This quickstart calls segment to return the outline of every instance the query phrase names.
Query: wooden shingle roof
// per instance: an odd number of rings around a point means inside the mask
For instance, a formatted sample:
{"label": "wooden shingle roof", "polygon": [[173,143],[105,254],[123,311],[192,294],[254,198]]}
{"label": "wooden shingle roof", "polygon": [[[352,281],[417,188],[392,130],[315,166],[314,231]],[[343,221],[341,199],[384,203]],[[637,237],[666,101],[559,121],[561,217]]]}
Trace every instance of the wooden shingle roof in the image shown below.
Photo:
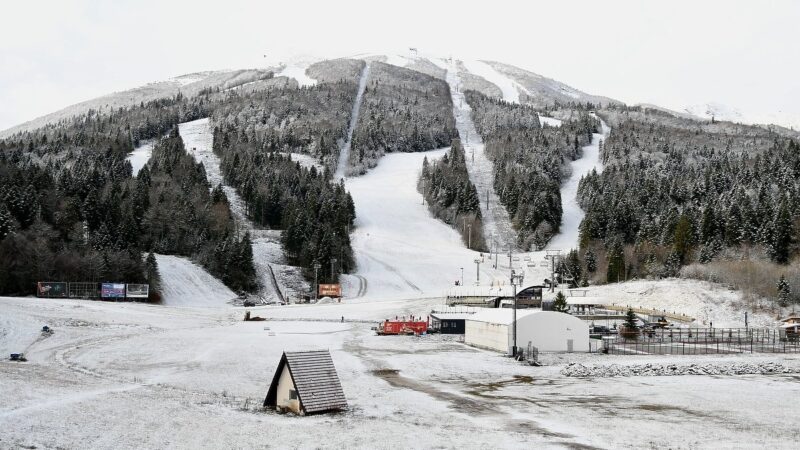
{"label": "wooden shingle roof", "polygon": [[309,414],[343,409],[347,407],[347,403],[330,352],[326,350],[319,351],[291,352],[284,352],[265,400],[264,406],[275,406],[277,394],[277,387],[283,368],[287,365],[296,389],[302,410]]}

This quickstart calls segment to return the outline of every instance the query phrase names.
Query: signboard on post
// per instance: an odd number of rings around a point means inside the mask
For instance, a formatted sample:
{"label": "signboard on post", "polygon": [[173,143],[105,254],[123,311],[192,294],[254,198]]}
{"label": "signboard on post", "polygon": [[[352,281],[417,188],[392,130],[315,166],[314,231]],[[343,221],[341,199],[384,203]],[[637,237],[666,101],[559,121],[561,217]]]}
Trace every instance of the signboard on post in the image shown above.
{"label": "signboard on post", "polygon": [[68,298],[68,284],[64,282],[37,282],[37,297],[60,298]]}
{"label": "signboard on post", "polygon": [[122,283],[102,283],[101,288],[101,297],[104,298],[118,299],[120,298],[124,299],[126,292],[126,285]]}
{"label": "signboard on post", "polygon": [[341,284],[319,284],[319,296],[337,297],[341,297]]}
{"label": "signboard on post", "polygon": [[126,294],[127,298],[145,298],[145,299],[149,297],[149,284],[126,284]]}

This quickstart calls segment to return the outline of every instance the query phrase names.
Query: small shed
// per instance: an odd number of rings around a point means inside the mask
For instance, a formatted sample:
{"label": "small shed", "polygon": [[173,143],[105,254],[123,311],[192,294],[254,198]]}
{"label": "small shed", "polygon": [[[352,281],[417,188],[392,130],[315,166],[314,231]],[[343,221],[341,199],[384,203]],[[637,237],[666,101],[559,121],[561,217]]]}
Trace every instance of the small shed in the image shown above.
{"label": "small shed", "polygon": [[334,365],[329,350],[320,351],[290,352],[283,353],[264,402],[264,407],[274,408],[279,411],[290,411],[301,415],[321,413],[341,410],[347,408],[347,403]]}
{"label": "small shed", "polygon": [[[564,313],[529,309],[517,311],[517,346],[524,348],[529,341],[541,351],[550,352],[558,352],[589,351],[589,324],[576,317]],[[510,354],[513,343],[513,310],[503,308],[501,309],[486,309],[467,318],[465,324],[465,343],[476,347],[499,351]]]}

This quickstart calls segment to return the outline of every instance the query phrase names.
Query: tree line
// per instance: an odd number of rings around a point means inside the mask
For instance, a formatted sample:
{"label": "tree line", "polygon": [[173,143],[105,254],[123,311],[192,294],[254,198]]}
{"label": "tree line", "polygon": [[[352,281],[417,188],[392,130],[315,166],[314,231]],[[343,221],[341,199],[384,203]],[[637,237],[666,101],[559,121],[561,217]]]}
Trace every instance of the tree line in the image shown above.
{"label": "tree line", "polygon": [[474,91],[466,91],[465,96],[471,108],[474,122],[484,141],[486,154],[493,163],[495,178],[495,189],[507,210],[518,235],[518,246],[526,250],[543,248],[560,227],[562,212],[560,189],[561,182],[569,173],[568,162],[581,157],[581,148],[591,142],[592,134],[598,130],[599,124],[597,120],[584,111],[580,111],[575,119],[563,121],[560,127],[542,126],[539,121],[537,110],[529,106],[513,104],[491,98]]}
{"label": "tree line", "polygon": [[693,263],[706,263],[720,259],[760,258],[783,264],[788,263],[796,253],[800,200],[800,144],[795,140],[759,127],[717,122],[710,124],[619,106],[600,112],[612,125],[612,133],[600,150],[606,166],[602,173],[591,173],[580,182],[579,201],[586,214],[581,227],[581,250],[606,263],[604,278],[608,282],[638,277],[677,276],[682,266]]}
{"label": "tree line", "polygon": [[348,173],[362,174],[376,165],[382,154],[393,152],[419,152],[448,146],[453,138],[458,137],[452,112],[452,103],[449,87],[443,80],[412,70],[378,62],[372,62],[367,86],[363,95],[359,119],[353,134]]}
{"label": "tree line", "polygon": [[459,139],[454,139],[448,152],[439,159],[431,163],[425,156],[423,163],[418,188],[423,194],[429,209],[433,215],[457,230],[461,235],[463,241],[469,248],[481,251],[487,251],[483,231],[478,193],[474,185],[470,180],[467,170],[464,149]]}

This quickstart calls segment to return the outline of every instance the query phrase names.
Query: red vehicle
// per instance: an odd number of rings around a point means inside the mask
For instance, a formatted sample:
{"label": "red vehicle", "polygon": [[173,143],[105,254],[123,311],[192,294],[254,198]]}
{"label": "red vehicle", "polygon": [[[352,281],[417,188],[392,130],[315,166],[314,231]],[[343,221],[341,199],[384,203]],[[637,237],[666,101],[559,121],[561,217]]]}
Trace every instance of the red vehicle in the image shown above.
{"label": "red vehicle", "polygon": [[405,317],[393,320],[387,319],[384,322],[380,323],[376,329],[378,335],[419,335],[427,332],[429,325],[429,318],[425,320],[421,318],[412,316],[407,321]]}

